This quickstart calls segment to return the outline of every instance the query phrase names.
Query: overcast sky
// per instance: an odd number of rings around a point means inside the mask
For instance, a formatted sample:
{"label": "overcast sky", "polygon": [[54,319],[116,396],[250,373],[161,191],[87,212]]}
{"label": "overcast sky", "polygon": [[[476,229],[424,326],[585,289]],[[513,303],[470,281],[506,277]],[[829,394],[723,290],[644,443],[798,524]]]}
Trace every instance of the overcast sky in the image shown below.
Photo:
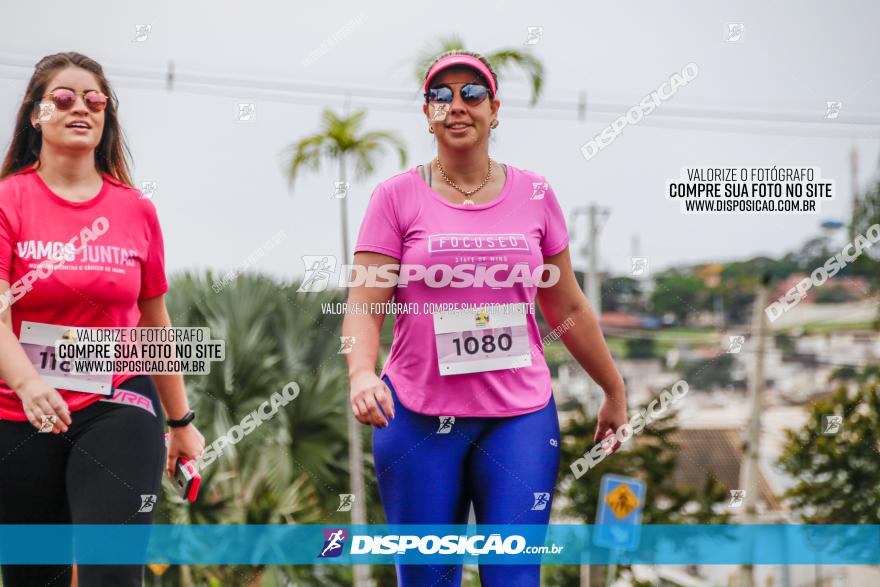
{"label": "overcast sky", "polygon": [[[653,270],[685,262],[730,260],[790,250],[817,233],[820,220],[849,217],[851,190],[849,151],[857,149],[862,183],[876,171],[880,144],[880,79],[878,72],[880,6],[875,2],[743,2],[736,8],[695,1],[674,3],[579,3],[563,9],[536,2],[359,3],[344,1],[317,3],[162,1],[132,4],[97,0],[81,5],[53,1],[5,4],[0,22],[0,136],[5,148],[31,66],[43,55],[64,50],[80,51],[102,63],[120,98],[122,121],[133,151],[135,181],[157,181],[156,203],[165,234],[167,269],[234,268],[281,229],[288,237],[255,264],[257,269],[288,278],[303,275],[301,254],[340,254],[339,202],[331,197],[336,168],[306,173],[289,193],[283,166],[286,145],[317,131],[323,106],[342,110],[342,100],[332,92],[318,98],[260,91],[270,83],[318,84],[362,88],[351,96],[351,108],[370,106],[366,128],[396,132],[408,145],[409,166],[433,157],[434,147],[417,101],[407,111],[380,109],[367,90],[414,92],[413,63],[428,39],[459,33],[470,49],[485,52],[512,46],[532,51],[546,65],[545,101],[575,101],[580,91],[588,92],[588,118],[547,118],[541,103],[536,112],[505,106],[504,101],[529,95],[521,75],[501,78],[499,128],[489,150],[492,158],[546,175],[567,212],[594,202],[611,210],[600,239],[601,268],[618,274],[629,270],[634,236]],[[688,165],[812,166],[837,182],[838,199],[824,203],[820,216],[686,215],[664,197],[665,181]],[[579,147],[690,61],[700,66],[697,78],[588,162]],[[349,205],[352,243],[374,185],[401,170],[389,152],[371,178],[352,183]],[[167,92],[164,82],[145,79],[139,72],[162,73],[172,59],[179,77],[194,74],[260,81],[253,88],[182,84]],[[664,116],[663,110],[772,113],[775,120],[816,121],[786,123]],[[256,120],[239,123],[235,115],[240,102],[256,103]],[[742,42],[725,41],[727,23],[744,24]],[[544,27],[538,45],[524,46],[528,26]],[[842,101],[839,118],[825,120],[826,101]],[[578,256],[586,222],[581,217],[572,256]],[[145,41],[134,41],[136,24],[151,25]],[[619,104],[619,111],[591,112],[593,104]]]}

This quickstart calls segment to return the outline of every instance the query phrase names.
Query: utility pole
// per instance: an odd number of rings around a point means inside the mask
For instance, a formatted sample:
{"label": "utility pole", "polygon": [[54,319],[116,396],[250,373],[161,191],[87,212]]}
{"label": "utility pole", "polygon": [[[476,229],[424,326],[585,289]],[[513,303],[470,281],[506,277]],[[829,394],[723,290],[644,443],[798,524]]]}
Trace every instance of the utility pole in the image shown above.
{"label": "utility pole", "polygon": [[[588,206],[576,207],[569,215],[569,231],[572,239],[576,231],[577,219],[578,215],[586,215],[588,219],[588,227],[587,246],[583,251],[587,258],[587,267],[584,273],[583,290],[593,310],[597,320],[601,319],[602,310],[601,299],[601,283],[598,265],[599,253],[598,239],[600,227],[600,218],[607,217],[610,211],[593,203]],[[587,415],[594,415],[598,408],[597,399],[603,394],[592,379],[588,377],[588,388],[584,402]]]}
{"label": "utility pole", "polygon": [[[594,204],[590,204],[585,210],[588,217],[588,269],[585,275],[584,291],[595,315],[597,321],[601,322],[602,311],[601,292],[601,279],[598,266],[599,252],[599,222],[600,216],[607,216],[609,211]],[[588,413],[595,414],[601,404],[602,391],[592,378],[589,378],[588,401],[595,403],[595,410],[589,408]]]}
{"label": "utility pole", "polygon": [[588,216],[588,241],[586,249],[587,265],[584,275],[582,288],[597,317],[601,316],[601,284],[598,266],[598,238],[600,217],[609,215],[609,210],[593,204],[576,208],[569,215],[569,230],[572,237],[575,232],[577,217],[582,214]]}
{"label": "utility pole", "polygon": [[[360,425],[349,406],[347,410],[347,429],[350,445],[349,450],[350,490],[354,497],[351,512],[351,518],[352,524],[362,525],[366,524],[366,497],[363,466],[363,451]],[[349,266],[349,248],[347,202],[350,191],[345,188],[345,196],[339,200],[340,206],[343,257],[343,266]],[[354,587],[367,587],[370,582],[370,566],[356,563],[353,567],[354,573]],[[339,159],[339,181],[345,183],[347,179],[345,153],[341,153]],[[349,95],[346,94],[344,104],[344,115],[347,116],[349,111]]]}
{"label": "utility pole", "polygon": [[[607,215],[609,211],[594,204],[588,206],[575,208],[570,214],[570,232],[574,232],[577,216],[581,214],[588,215],[587,269],[584,274],[583,290],[594,311],[597,320],[601,320],[601,285],[598,264],[598,246],[599,216]],[[588,378],[588,386],[586,402],[588,415],[592,412],[590,405],[593,399],[599,397],[602,393],[592,378]],[[584,564],[579,565],[580,587],[591,587],[591,566]]]}
{"label": "utility pole", "polygon": [[[765,274],[756,294],[753,310],[753,323],[752,330],[757,338],[754,371],[750,384],[751,411],[747,426],[744,456],[740,477],[740,488],[745,489],[740,520],[744,524],[754,524],[757,519],[757,507],[760,473],[759,469],[761,420],[763,406],[764,384],[764,364],[766,325],[766,315],[764,310],[767,304],[769,275]],[[740,568],[740,587],[755,587],[754,566],[750,564],[742,564]]]}
{"label": "utility pole", "polygon": [[852,218],[853,214],[857,209],[859,204],[858,175],[858,152],[854,146],[852,146],[850,152],[850,168],[851,182],[852,208],[850,218]]}
{"label": "utility pole", "polygon": [[591,304],[598,319],[601,315],[601,297],[600,278],[598,268],[598,220],[599,208],[594,204],[590,204],[589,209],[589,248],[588,252],[589,258],[589,278],[587,296]]}
{"label": "utility pole", "polygon": [[173,60],[169,60],[166,75],[166,91],[173,91],[173,89],[175,78],[175,69]]}

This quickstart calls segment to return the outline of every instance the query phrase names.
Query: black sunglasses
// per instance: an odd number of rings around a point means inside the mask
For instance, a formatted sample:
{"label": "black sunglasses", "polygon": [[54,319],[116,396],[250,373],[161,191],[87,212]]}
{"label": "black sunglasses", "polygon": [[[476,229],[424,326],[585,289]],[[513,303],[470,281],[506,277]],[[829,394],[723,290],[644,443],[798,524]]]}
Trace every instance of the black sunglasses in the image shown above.
{"label": "black sunglasses", "polygon": [[[489,96],[489,90],[485,85],[475,82],[467,82],[460,88],[459,94],[463,101],[470,106],[478,105]],[[448,85],[441,85],[439,86],[430,88],[424,95],[427,103],[452,103],[454,96],[452,88]]]}

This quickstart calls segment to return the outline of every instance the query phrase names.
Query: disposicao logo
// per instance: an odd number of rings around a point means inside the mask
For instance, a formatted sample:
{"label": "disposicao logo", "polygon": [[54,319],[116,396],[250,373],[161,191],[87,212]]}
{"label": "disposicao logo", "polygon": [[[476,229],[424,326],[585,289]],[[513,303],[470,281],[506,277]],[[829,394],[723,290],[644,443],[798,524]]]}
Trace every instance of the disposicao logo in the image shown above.
{"label": "disposicao logo", "polygon": [[332,558],[339,557],[342,553],[344,549],[344,544],[348,536],[346,530],[342,529],[324,529],[324,542],[322,550],[319,555],[319,558]]}

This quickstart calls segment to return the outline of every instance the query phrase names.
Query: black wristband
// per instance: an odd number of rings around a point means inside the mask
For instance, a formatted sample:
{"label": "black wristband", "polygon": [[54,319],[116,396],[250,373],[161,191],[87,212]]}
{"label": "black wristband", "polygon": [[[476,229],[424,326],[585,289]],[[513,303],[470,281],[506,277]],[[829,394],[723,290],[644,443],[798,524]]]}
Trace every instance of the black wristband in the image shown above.
{"label": "black wristband", "polygon": [[193,421],[195,417],[195,413],[193,410],[189,410],[182,419],[175,420],[167,419],[166,422],[170,427],[174,428],[183,427],[187,425]]}

